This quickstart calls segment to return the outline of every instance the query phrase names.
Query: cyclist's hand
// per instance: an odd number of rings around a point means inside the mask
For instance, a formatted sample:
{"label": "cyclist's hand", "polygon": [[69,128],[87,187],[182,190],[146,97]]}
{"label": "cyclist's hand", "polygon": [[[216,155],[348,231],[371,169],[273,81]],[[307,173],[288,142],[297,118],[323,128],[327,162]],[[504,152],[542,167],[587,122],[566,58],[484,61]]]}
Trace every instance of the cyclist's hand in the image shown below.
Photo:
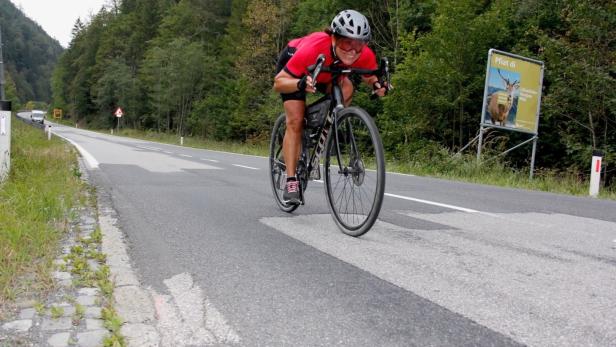
{"label": "cyclist's hand", "polygon": [[316,93],[316,83],[313,82],[312,76],[308,75],[307,77],[306,75],[306,86],[305,91],[308,93]]}
{"label": "cyclist's hand", "polygon": [[387,81],[382,84],[378,81],[373,84],[373,94],[380,96],[378,97],[383,97],[386,95],[388,90],[392,89],[392,86],[388,85]]}

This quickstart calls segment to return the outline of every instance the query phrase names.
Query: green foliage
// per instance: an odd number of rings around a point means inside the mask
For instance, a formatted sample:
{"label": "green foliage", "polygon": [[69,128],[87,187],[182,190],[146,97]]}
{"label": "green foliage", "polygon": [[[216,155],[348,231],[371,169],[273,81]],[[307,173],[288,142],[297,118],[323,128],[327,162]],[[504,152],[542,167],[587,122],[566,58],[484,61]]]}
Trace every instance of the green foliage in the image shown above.
{"label": "green foliage", "polygon": [[63,316],[64,314],[64,310],[62,307],[58,306],[52,306],[50,310],[51,316],[53,319],[57,319]]}
{"label": "green foliage", "polygon": [[36,302],[34,305],[35,311],[36,311],[38,315],[44,315],[46,310],[45,306],[44,304],[40,302]]}
{"label": "green foliage", "polygon": [[11,74],[6,74],[5,77],[5,94],[6,100],[8,100],[12,102],[12,106],[11,106],[13,110],[20,110],[21,108],[21,104],[16,87],[16,86],[13,80],[10,75]]}
{"label": "green foliage", "polygon": [[[9,75],[9,100],[17,101],[38,100],[48,102],[51,98],[51,91],[49,83],[55,64],[63,50],[58,42],[47,35],[40,26],[27,17],[9,0],[0,0],[0,29],[2,33],[4,67],[6,72],[5,77]],[[17,102],[13,109],[18,109],[19,103]]]}
{"label": "green foliage", "polygon": [[[272,120],[281,110],[280,100],[270,89],[277,55],[290,39],[324,29],[338,10],[353,8],[366,14],[373,27],[372,48],[381,56],[388,56],[392,65],[395,90],[381,102],[368,100],[365,89],[357,93],[354,100],[376,117],[389,158],[412,165],[418,160],[444,159],[468,143],[477,133],[483,93],[487,52],[491,47],[544,61],[546,65],[537,164],[551,172],[585,172],[590,152],[598,148],[606,152],[607,182],[616,173],[615,70],[616,5],[610,1],[536,0],[507,1],[435,0],[412,1],[328,0],[179,0],[132,0],[96,13],[86,24],[76,22],[71,46],[60,58],[52,79],[55,106],[68,110],[74,121],[85,122],[97,127],[110,127],[114,121],[111,111],[119,105],[126,110],[125,126],[134,128],[223,141],[266,142]],[[487,143],[490,149],[504,149],[520,140],[518,134],[504,133]],[[528,166],[528,151],[519,150],[508,155],[508,169],[513,170]],[[444,165],[455,165],[451,160],[443,160]]]}
{"label": "green foliage", "polygon": [[120,318],[112,307],[103,307],[101,313],[104,321],[104,325],[111,333],[110,337],[105,338],[103,342],[103,346],[108,347],[116,347],[125,346],[125,342],[123,337],[120,333],[121,326],[125,322]]}
{"label": "green foliage", "polygon": [[30,127],[13,118],[12,127],[12,164],[9,177],[0,188],[0,263],[0,301],[8,297],[12,288],[17,288],[17,279],[19,275],[40,267],[50,269],[57,242],[66,228],[69,211],[77,200],[81,185],[80,180],[71,174],[72,167],[76,164],[75,154],[64,142],[57,138],[48,141],[41,130]]}

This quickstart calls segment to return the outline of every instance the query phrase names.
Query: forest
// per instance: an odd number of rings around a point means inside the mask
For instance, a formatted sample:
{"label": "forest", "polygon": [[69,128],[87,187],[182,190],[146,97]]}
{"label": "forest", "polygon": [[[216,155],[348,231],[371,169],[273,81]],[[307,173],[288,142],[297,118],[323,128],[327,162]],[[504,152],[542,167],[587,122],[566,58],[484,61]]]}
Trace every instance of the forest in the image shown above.
{"label": "forest", "polygon": [[[616,2],[609,0],[322,0],[113,0],[90,19],[74,23],[72,43],[60,58],[52,76],[53,107],[62,108],[72,121],[96,128],[112,128],[116,122],[112,112],[120,105],[124,110],[123,125],[128,127],[219,140],[251,143],[266,142],[274,119],[282,110],[280,98],[272,89],[276,58],[289,40],[327,27],[335,14],[343,9],[352,8],[366,14],[372,26],[373,36],[370,45],[379,57],[386,56],[391,61],[393,90],[386,98],[375,101],[369,99],[369,90],[359,87],[353,102],[371,112],[380,128],[388,158],[397,161],[428,161],[455,154],[478,134],[482,105],[488,49],[493,48],[542,61],[545,65],[536,164],[538,168],[582,175],[587,174],[593,150],[603,150],[607,185],[616,184]],[[525,140],[524,135],[494,130],[486,139],[486,147],[496,153]],[[528,145],[504,158],[513,170],[529,166],[530,150]]]}
{"label": "forest", "polygon": [[58,41],[49,37],[45,31],[36,23],[27,17],[8,0],[0,0],[0,27],[3,45],[3,59],[5,71],[5,78],[7,99],[12,100],[17,107],[23,102],[32,101],[49,102],[51,98],[50,78],[57,61],[63,50]]}

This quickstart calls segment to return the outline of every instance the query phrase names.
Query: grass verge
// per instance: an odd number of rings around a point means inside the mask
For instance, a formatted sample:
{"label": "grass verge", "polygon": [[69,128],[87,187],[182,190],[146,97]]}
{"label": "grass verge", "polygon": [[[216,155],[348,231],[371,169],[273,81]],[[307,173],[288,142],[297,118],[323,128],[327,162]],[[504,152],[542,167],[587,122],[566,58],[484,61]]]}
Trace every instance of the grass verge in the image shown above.
{"label": "grass verge", "polygon": [[20,292],[32,292],[50,287],[52,282],[49,275],[58,245],[59,240],[67,229],[70,218],[70,210],[79,200],[83,183],[80,181],[76,154],[72,147],[57,138],[48,141],[42,130],[28,126],[14,117],[12,121],[11,169],[7,180],[0,185],[0,307],[5,301],[13,299]]}

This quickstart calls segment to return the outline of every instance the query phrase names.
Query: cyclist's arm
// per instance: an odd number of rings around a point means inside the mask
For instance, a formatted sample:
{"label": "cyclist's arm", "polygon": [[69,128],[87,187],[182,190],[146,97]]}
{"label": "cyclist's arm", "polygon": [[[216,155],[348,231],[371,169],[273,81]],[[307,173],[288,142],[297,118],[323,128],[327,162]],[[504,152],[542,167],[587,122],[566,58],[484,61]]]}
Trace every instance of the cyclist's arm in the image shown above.
{"label": "cyclist's arm", "polygon": [[[293,93],[299,91],[300,84],[301,78],[294,77],[287,72],[283,69],[275,76],[274,83],[274,91],[281,93]],[[315,87],[312,84],[312,80],[311,76],[306,76],[306,84],[305,91],[311,93],[315,93],[316,91]]]}
{"label": "cyclist's arm", "polygon": [[372,76],[362,76],[362,78],[363,82],[370,86],[372,88],[373,88],[375,94],[381,97],[385,96],[386,92],[386,90],[385,86],[380,84],[378,77],[374,75],[370,75]]}

